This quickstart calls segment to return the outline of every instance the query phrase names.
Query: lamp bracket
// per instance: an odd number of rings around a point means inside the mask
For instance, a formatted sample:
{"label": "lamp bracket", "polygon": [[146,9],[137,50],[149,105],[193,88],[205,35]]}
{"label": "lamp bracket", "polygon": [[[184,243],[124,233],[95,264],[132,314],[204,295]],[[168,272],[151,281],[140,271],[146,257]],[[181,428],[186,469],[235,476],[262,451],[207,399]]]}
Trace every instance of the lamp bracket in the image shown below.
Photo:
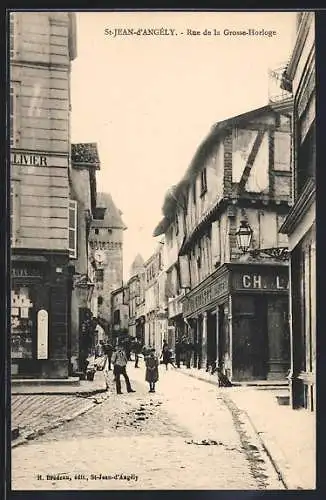
{"label": "lamp bracket", "polygon": [[80,274],[78,273],[73,275],[73,288],[77,287],[78,288],[88,288],[93,284],[89,278],[87,274]]}
{"label": "lamp bracket", "polygon": [[262,256],[277,259],[275,260],[285,261],[289,259],[289,251],[287,247],[272,247],[274,248],[257,249],[249,250],[250,256],[255,257]]}

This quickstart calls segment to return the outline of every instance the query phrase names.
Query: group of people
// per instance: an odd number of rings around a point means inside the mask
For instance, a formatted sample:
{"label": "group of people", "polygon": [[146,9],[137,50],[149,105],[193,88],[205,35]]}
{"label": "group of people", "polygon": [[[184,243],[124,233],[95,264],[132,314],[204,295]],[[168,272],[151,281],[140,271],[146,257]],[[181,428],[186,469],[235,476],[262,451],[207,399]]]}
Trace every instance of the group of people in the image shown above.
{"label": "group of people", "polygon": [[[134,393],[135,391],[132,387],[126,370],[129,359],[124,346],[121,342],[113,352],[111,357],[107,356],[107,365],[104,369],[107,371],[111,370],[111,362],[113,366],[114,379],[116,384],[116,390],[117,394],[122,394],[121,381],[120,377],[123,376],[125,380],[126,388],[128,393]],[[159,362],[154,349],[150,349],[145,358],[146,371],[145,375],[145,379],[149,384],[149,392],[155,392],[155,385],[159,378],[158,371],[158,366]],[[135,351],[135,367],[138,368],[140,350],[138,346]]]}
{"label": "group of people", "polygon": [[[100,357],[104,358],[103,369],[106,373],[112,370],[112,365],[117,394],[122,394],[121,379],[121,375],[124,377],[127,391],[129,393],[135,392],[131,385],[127,372],[127,363],[131,360],[130,355],[133,351],[135,358],[135,368],[139,368],[139,357],[142,352],[146,366],[145,379],[149,386],[149,393],[155,392],[155,385],[159,378],[159,359],[154,348],[143,346],[138,339],[134,339],[131,343],[127,343],[130,350],[126,348],[125,342],[121,341],[115,348],[111,343],[100,341],[95,350],[95,357],[99,359]],[[164,341],[161,354],[162,363],[168,368],[169,363],[176,369],[173,359],[173,354],[166,341]]]}

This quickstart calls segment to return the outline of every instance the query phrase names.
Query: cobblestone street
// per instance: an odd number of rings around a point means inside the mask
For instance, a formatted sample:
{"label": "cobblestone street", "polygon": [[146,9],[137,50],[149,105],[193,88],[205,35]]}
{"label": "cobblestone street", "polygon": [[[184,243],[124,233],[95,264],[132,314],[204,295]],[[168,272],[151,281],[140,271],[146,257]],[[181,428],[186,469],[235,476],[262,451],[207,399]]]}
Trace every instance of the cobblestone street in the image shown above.
{"label": "cobblestone street", "polygon": [[12,489],[108,489],[283,489],[282,485],[249,424],[241,413],[228,402],[226,390],[216,388],[204,382],[186,377],[172,369],[166,372],[160,367],[160,378],[156,394],[148,394],[148,388],[144,381],[144,371],[142,367],[137,370],[130,366],[128,370],[136,393],[119,395],[112,393],[109,398],[73,421],[69,422],[26,444],[12,450]]}

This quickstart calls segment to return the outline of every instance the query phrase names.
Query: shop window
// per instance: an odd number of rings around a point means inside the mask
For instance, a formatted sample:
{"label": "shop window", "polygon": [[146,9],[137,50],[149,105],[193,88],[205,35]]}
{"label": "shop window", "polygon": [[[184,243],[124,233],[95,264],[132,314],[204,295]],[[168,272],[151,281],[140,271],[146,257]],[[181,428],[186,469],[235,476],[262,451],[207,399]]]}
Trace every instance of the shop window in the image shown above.
{"label": "shop window", "polygon": [[201,172],[201,196],[203,196],[207,191],[207,171],[206,166]]}
{"label": "shop window", "polygon": [[32,340],[33,324],[32,314],[33,308],[33,304],[30,298],[30,290],[26,287],[14,287],[11,293],[11,359],[31,359],[33,356]]}
{"label": "shop window", "polygon": [[75,200],[70,200],[69,203],[69,257],[73,259],[77,259],[77,201]]}

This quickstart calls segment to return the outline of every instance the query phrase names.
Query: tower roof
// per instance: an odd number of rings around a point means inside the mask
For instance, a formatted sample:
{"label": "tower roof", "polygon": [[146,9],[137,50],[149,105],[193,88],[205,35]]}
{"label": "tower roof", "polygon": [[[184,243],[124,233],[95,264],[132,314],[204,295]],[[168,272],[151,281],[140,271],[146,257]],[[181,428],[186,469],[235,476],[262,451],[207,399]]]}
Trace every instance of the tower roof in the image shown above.
{"label": "tower roof", "polygon": [[139,254],[137,254],[130,268],[130,277],[132,277],[135,275],[144,268],[144,261],[143,257]]}
{"label": "tower roof", "polygon": [[111,194],[107,193],[97,193],[96,209],[105,209],[103,219],[93,219],[92,224],[93,227],[105,227],[121,229],[125,230],[127,228],[123,221],[121,217],[122,213],[116,206],[112,198]]}

